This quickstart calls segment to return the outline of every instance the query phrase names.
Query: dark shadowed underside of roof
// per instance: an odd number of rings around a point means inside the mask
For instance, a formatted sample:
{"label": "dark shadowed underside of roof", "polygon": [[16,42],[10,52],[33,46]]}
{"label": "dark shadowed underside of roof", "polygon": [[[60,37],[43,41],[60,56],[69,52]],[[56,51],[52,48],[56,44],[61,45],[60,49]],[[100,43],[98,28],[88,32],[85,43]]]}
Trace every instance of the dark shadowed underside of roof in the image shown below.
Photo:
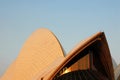
{"label": "dark shadowed underside of roof", "polygon": [[107,78],[97,71],[93,70],[77,70],[79,71],[75,71],[64,74],[55,79],[56,80],[109,80]]}

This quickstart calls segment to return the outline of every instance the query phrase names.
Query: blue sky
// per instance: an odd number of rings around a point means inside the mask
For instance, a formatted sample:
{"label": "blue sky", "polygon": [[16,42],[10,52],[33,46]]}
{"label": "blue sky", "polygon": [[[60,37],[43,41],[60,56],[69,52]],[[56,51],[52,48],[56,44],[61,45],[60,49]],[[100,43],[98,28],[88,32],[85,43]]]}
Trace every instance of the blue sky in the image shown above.
{"label": "blue sky", "polygon": [[120,61],[120,39],[119,34],[120,36],[120,0],[0,0],[0,75],[2,75],[8,66],[12,63],[19,53],[22,47],[26,40],[32,33],[34,31],[39,28],[44,27],[50,29],[57,37],[60,41],[66,52],[67,53],[78,43],[82,40],[99,31],[104,31],[106,35],[111,53],[112,56],[119,65]]}

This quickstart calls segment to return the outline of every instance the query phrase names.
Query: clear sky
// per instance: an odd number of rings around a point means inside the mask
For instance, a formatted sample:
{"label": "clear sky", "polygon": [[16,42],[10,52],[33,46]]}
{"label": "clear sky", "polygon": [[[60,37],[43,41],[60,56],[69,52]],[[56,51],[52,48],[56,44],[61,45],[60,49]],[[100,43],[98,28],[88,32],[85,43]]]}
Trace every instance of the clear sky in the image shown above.
{"label": "clear sky", "polygon": [[63,47],[67,54],[77,43],[78,43],[82,40],[99,31],[104,31],[106,35],[111,53],[112,56],[117,63],[118,65],[120,62],[120,12],[120,0],[0,0],[0,75],[2,75],[8,66],[15,60],[27,38],[32,34],[32,32],[39,28],[44,27],[50,29],[57,37],[60,41]]}

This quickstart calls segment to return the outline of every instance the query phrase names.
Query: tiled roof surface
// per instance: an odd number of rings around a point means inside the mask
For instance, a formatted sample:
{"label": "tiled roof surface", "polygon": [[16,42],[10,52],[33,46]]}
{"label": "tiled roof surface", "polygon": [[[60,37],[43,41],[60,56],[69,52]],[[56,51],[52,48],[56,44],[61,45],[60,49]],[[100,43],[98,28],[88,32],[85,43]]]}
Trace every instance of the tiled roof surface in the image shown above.
{"label": "tiled roof surface", "polygon": [[48,30],[43,28],[44,29],[39,29],[32,34],[28,39],[23,46],[23,47],[19,55],[16,60],[8,69],[4,75],[3,74],[2,80],[32,80],[37,74],[38,76],[38,73],[49,66],[51,64],[58,58],[62,56],[62,57],[64,56],[62,48],[55,36]]}

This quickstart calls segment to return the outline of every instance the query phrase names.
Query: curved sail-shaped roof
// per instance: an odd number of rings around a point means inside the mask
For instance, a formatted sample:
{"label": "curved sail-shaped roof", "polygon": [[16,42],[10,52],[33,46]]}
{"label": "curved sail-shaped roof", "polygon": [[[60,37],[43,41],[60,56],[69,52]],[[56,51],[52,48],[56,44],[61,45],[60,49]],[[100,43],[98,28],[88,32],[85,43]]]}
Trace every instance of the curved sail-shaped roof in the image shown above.
{"label": "curved sail-shaped roof", "polygon": [[94,62],[93,60],[94,64],[93,62],[94,66],[94,69],[101,73],[106,77],[107,77],[108,80],[114,80],[114,77],[112,61],[109,49],[107,43],[105,36],[103,32],[99,32],[95,34],[82,42],[72,50],[69,54],[65,59],[64,61],[60,63],[59,67],[56,68],[53,72],[53,74],[46,76],[47,77],[43,80],[52,80],[61,74],[61,72],[65,69],[63,68],[70,67],[76,60],[77,62],[77,58],[79,59],[85,56],[88,51],[91,50],[94,52]]}
{"label": "curved sail-shaped roof", "polygon": [[[18,57],[17,58],[2,77],[1,80],[54,80],[62,76],[66,76],[68,74],[65,72],[69,72],[71,74],[77,71],[77,73],[81,72],[88,75],[90,77],[89,75],[93,74],[95,76],[90,78],[97,79],[94,77],[98,76],[104,80],[114,80],[113,66],[111,57],[108,45],[106,39],[105,35],[103,32],[99,32],[90,37],[79,44],[65,57],[64,56],[62,47],[57,39],[53,34],[52,32],[47,29],[43,28],[34,32],[28,39],[25,43]],[[84,77],[80,79],[83,80],[84,80]],[[73,70],[70,68],[75,68],[74,70]],[[79,64],[83,64],[84,65],[79,65]],[[70,69],[70,71],[65,71],[68,70]],[[87,71],[87,73],[83,72],[86,71]],[[75,67],[74,65],[75,63]]]}
{"label": "curved sail-shaped roof", "polygon": [[8,69],[4,75],[3,74],[2,80],[32,80],[39,74],[37,73],[43,72],[43,70],[49,66],[56,60],[60,58],[61,58],[60,60],[65,57],[64,56],[63,52],[62,47],[57,39],[52,32],[47,29],[43,28],[42,29],[38,29],[38,30],[32,33],[32,34],[28,39],[23,46],[23,48],[21,50],[19,55],[16,60]]}

